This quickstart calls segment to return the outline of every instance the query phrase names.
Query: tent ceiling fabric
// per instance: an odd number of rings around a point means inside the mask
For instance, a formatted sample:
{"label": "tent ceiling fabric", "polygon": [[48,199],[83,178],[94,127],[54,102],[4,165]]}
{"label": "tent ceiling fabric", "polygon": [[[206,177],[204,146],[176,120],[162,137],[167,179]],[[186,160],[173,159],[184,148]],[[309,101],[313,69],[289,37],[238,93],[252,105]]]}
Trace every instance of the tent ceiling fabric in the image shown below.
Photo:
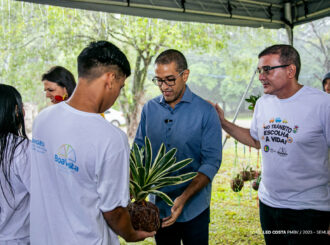
{"label": "tent ceiling fabric", "polygon": [[314,20],[322,18],[330,15],[330,0],[259,0],[261,1],[253,0],[70,0],[21,0],[21,1],[52,5],[98,11],[146,17],[180,21],[187,21],[233,25],[242,26],[272,28],[273,29],[284,28],[286,23],[291,27]]}

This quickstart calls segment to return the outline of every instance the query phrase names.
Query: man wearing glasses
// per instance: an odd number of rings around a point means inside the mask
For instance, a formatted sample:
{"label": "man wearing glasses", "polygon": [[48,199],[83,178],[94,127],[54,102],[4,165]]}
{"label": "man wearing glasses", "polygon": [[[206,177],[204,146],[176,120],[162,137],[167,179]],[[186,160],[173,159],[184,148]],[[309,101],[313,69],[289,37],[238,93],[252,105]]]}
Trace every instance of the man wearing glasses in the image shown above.
{"label": "man wearing glasses", "polygon": [[158,206],[162,220],[162,227],[155,235],[157,245],[167,244],[180,245],[181,241],[186,245],[208,245],[208,227],[210,219],[210,209],[211,183],[221,164],[221,128],[219,119],[215,109],[207,102],[192,92],[186,84],[189,76],[189,72],[186,59],[180,51],[170,49],[163,52],[155,59],[155,76],[152,80],[159,88],[162,94],[146,103],[143,108],[140,121],[135,140],[139,146],[143,146],[145,135],[151,140],[153,155],[153,160],[163,142],[168,150],[177,147],[177,162],[187,158],[192,158],[193,162],[183,169],[179,170],[177,174],[181,174],[193,171],[198,172],[197,176],[190,182],[174,186],[166,187],[162,189],[174,202],[175,206],[171,207],[157,197],[151,195],[150,200]]}
{"label": "man wearing glasses", "polygon": [[242,128],[226,120],[222,110],[217,104],[216,107],[222,126],[226,132],[242,143],[262,150],[263,161],[262,178],[259,188],[260,210],[260,220],[265,239],[267,244],[329,244],[329,238],[326,234],[329,225],[330,215],[329,163],[328,152],[330,145],[330,97],[317,89],[304,86],[298,83],[298,78],[300,70],[300,55],[291,45],[274,45],[263,50],[259,55],[259,62],[257,70],[259,74],[259,79],[264,89],[264,95],[257,101],[250,129]]}

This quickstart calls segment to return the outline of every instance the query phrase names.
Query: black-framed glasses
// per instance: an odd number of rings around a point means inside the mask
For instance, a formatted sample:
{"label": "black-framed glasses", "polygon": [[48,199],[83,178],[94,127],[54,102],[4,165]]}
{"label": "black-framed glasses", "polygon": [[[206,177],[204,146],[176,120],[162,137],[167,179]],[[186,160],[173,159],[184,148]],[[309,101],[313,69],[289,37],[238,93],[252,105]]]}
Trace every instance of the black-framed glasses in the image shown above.
{"label": "black-framed glasses", "polygon": [[285,65],[275,66],[262,66],[261,68],[257,68],[257,72],[260,74],[264,74],[263,73],[267,75],[269,74],[269,71],[277,68],[283,68],[289,66],[289,64]]}
{"label": "black-framed glasses", "polygon": [[164,79],[159,79],[161,78],[155,77],[153,78],[152,81],[155,85],[161,87],[164,82],[167,86],[174,86],[176,81],[178,77],[182,75],[185,70],[181,71],[177,76],[172,76],[174,75],[169,76]]}

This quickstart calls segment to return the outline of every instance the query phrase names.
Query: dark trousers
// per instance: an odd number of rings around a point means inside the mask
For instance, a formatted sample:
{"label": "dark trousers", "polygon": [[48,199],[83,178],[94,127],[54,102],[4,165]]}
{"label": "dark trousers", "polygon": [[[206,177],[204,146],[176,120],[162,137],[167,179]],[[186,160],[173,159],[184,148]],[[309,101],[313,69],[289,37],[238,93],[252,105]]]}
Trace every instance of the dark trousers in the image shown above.
{"label": "dark trousers", "polygon": [[301,245],[308,244],[317,245],[330,244],[330,236],[327,235],[327,231],[329,226],[330,216],[330,212],[307,209],[309,210],[296,210],[270,207],[264,204],[260,200],[260,220],[265,240],[267,245]]}
{"label": "dark trousers", "polygon": [[162,228],[158,230],[155,236],[156,244],[159,245],[180,245],[182,240],[184,245],[208,245],[209,224],[210,220],[210,209],[208,208],[192,220],[185,222],[176,222],[172,225],[168,227]]}

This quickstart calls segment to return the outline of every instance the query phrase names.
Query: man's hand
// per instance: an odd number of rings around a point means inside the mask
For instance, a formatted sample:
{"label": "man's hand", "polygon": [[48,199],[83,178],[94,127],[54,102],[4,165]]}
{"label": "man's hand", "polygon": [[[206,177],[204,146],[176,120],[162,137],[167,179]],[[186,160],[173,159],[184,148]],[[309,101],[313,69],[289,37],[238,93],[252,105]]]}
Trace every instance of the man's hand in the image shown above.
{"label": "man's hand", "polygon": [[171,214],[170,216],[163,219],[162,224],[162,228],[167,227],[175,223],[177,219],[180,215],[182,211],[184,206],[184,202],[182,200],[181,196],[180,196],[175,199],[173,207],[171,209]]}
{"label": "man's hand", "polygon": [[175,199],[173,207],[171,209],[171,214],[170,216],[163,219],[162,227],[166,227],[171,225],[174,224],[180,215],[186,202],[203,188],[207,185],[210,181],[208,177],[202,173],[198,172],[196,176],[181,195]]}
{"label": "man's hand", "polygon": [[243,128],[232,123],[225,119],[224,115],[224,111],[221,109],[219,105],[214,103],[210,101],[207,101],[215,108],[221,122],[222,129],[223,129],[231,136],[237,140],[241,143],[255,148],[260,150],[260,143],[259,141],[254,139],[250,134],[250,129]]}
{"label": "man's hand", "polygon": [[221,122],[222,124],[225,118],[224,117],[224,111],[220,107],[219,105],[214,103],[210,101],[207,101],[215,108]]}
{"label": "man's hand", "polygon": [[140,231],[134,230],[131,223],[130,216],[128,212],[127,208],[122,207],[118,207],[113,210],[108,212],[104,212],[103,215],[108,224],[114,232],[122,237],[128,242],[135,242],[144,240],[146,238],[154,236],[157,232],[152,232]]}
{"label": "man's hand", "polygon": [[215,108],[218,114],[219,118],[221,122],[221,123],[225,120],[224,113],[224,112],[221,107],[217,104],[215,104]]}

